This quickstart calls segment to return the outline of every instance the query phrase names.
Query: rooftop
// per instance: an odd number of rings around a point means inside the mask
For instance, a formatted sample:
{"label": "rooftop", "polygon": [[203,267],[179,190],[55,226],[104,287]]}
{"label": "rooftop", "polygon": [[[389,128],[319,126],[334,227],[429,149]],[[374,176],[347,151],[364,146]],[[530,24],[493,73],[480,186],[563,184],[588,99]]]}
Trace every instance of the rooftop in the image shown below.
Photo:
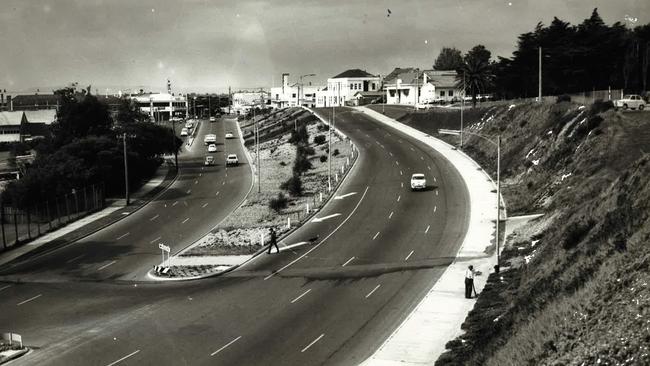
{"label": "rooftop", "polygon": [[56,120],[56,109],[47,109],[45,110],[33,110],[25,111],[25,115],[29,123],[44,123],[49,125]]}
{"label": "rooftop", "polygon": [[374,77],[376,76],[369,73],[364,70],[358,69],[349,69],[333,77],[334,79],[339,78],[343,78],[364,77]]}
{"label": "rooftop", "polygon": [[2,111],[4,112],[0,112],[0,126],[20,126],[21,124],[24,113],[23,111]]}

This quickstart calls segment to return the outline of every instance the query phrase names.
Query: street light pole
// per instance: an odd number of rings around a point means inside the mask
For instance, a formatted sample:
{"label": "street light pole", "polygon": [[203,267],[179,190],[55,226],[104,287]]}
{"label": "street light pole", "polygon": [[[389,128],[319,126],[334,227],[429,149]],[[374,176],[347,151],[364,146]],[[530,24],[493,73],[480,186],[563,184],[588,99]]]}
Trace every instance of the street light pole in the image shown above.
{"label": "street light pole", "polygon": [[310,74],[299,75],[298,94],[298,106],[302,106],[301,101],[305,98],[301,98],[301,95],[304,95],[303,76],[304,77],[316,76],[317,75],[312,73]]}
{"label": "street light pole", "polygon": [[175,160],[176,171],[178,171],[178,150],[175,145],[176,140],[175,129],[175,119],[172,119],[172,148],[174,152]]}
{"label": "street light pole", "polygon": [[128,206],[130,202],[129,191],[128,167],[127,150],[126,138],[127,136],[126,131],[122,136],[123,140],[123,146],[124,164],[125,186],[125,206]]}
{"label": "street light pole", "polygon": [[463,71],[463,91],[461,97],[460,119],[460,147],[462,150],[463,144],[463,114],[465,95],[466,94],[465,89],[465,71]]}

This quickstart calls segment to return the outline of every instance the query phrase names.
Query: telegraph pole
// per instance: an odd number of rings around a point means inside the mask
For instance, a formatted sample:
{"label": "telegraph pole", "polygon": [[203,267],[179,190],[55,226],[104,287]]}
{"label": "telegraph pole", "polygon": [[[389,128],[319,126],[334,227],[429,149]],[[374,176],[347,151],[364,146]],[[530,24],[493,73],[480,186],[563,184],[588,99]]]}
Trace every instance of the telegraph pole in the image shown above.
{"label": "telegraph pole", "polygon": [[126,206],[128,206],[130,202],[129,191],[128,167],[127,150],[126,139],[127,135],[128,134],[124,133],[123,134],[123,146],[124,162],[124,166],[125,172],[124,170],[125,178],[125,196]]}
{"label": "telegraph pole", "polygon": [[539,76],[538,74],[539,79],[538,84],[538,100],[541,104],[542,100],[542,47],[539,47],[539,52],[538,56],[539,62],[538,60],[539,67],[538,65],[539,72]]}

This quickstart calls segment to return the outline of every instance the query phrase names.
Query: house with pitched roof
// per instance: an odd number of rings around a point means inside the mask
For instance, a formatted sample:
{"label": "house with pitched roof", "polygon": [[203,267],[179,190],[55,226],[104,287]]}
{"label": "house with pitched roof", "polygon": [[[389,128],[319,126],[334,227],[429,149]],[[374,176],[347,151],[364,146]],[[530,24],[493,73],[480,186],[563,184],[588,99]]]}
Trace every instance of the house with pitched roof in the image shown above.
{"label": "house with pitched roof", "polygon": [[[317,107],[340,106],[344,106],[353,103],[354,97],[357,92],[372,92],[380,90],[380,77],[369,73],[367,71],[359,69],[349,69],[327,80],[328,85],[323,103],[317,103]],[[322,99],[317,96],[317,100]]]}
{"label": "house with pitched roof", "polygon": [[24,111],[2,111],[0,114],[0,142],[15,142],[22,141],[22,133],[28,123]]}
{"label": "house with pitched roof", "polygon": [[424,103],[441,102],[448,102],[456,100],[460,95],[462,91],[456,87],[456,71],[452,70],[448,71],[434,70],[421,70],[409,67],[410,68],[397,68],[387,75],[384,81],[384,89],[386,93],[386,99],[388,104],[399,104],[412,105]]}

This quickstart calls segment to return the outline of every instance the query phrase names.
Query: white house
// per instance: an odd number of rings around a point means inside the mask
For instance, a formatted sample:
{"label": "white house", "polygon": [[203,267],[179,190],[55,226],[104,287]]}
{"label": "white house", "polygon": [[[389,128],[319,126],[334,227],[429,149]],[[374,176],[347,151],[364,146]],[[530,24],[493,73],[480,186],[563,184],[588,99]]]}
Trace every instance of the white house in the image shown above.
{"label": "white house", "polygon": [[278,87],[272,87],[270,94],[270,103],[275,108],[294,107],[300,105],[310,107],[316,106],[316,101],[318,92],[325,88],[321,86],[303,85],[300,82],[290,85],[288,72],[287,73],[282,74],[282,86]]}
{"label": "white house", "polygon": [[397,68],[384,79],[384,87],[388,104],[398,104],[413,105],[417,103],[446,102],[457,100],[462,92],[460,89],[456,88],[456,71],[425,70],[421,71],[416,68]]}
{"label": "white house", "polygon": [[142,112],[148,114],[151,118],[159,121],[164,120],[168,120],[174,116],[186,116],[188,109],[186,97],[181,95],[175,96],[169,93],[146,93],[144,94],[132,95],[131,99]]}
{"label": "white house", "polygon": [[328,79],[326,94],[321,96],[325,96],[325,100],[316,105],[320,107],[335,106],[344,106],[354,99],[354,95],[360,91],[368,92],[369,91],[376,91],[380,89],[380,78],[363,70],[357,69],[349,69],[333,77]]}
{"label": "white house", "polygon": [[413,105],[417,103],[419,90],[421,86],[420,75],[420,69],[408,67],[410,68],[396,68],[384,78],[384,89],[386,92],[386,100],[387,104],[402,104]]}
{"label": "white house", "polygon": [[22,132],[27,124],[28,123],[25,115],[24,111],[2,111],[0,114],[0,142],[15,142],[22,141]]}
{"label": "white house", "polygon": [[232,94],[232,109],[234,113],[239,114],[244,114],[248,112],[251,108],[256,107],[258,108],[267,106],[269,99],[269,92],[262,90],[257,91],[242,91],[236,92]]}
{"label": "white house", "polygon": [[448,71],[430,70],[425,70],[422,74],[422,85],[420,93],[420,103],[425,103],[445,101],[446,102],[454,101],[460,99],[463,90],[456,87],[456,79],[457,73],[453,70]]}

